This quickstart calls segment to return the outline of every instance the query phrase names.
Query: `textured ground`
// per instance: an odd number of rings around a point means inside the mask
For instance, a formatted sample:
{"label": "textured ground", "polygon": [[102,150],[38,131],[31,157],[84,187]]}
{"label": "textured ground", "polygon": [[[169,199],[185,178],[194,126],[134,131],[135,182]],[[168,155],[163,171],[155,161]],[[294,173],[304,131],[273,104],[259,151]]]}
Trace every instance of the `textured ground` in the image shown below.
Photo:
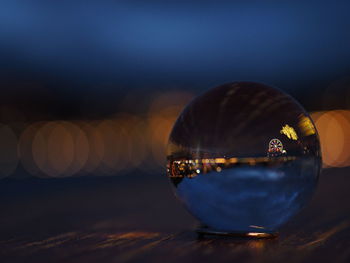
{"label": "textured ground", "polygon": [[0,262],[51,262],[169,262],[287,262],[350,262],[350,168],[325,170],[320,178],[318,190],[312,201],[303,211],[280,230],[280,235],[277,239],[263,240],[209,238],[198,238],[194,231],[197,223],[181,206],[174,198],[166,178],[162,175],[132,174],[116,177],[89,177],[58,179],[4,179],[0,181]]}

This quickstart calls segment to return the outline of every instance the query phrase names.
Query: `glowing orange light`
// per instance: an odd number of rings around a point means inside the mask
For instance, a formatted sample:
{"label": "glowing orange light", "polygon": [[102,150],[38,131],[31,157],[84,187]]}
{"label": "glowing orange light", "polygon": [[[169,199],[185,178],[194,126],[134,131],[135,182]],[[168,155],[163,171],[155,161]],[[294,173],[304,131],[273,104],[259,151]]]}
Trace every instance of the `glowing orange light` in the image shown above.
{"label": "glowing orange light", "polygon": [[315,124],[319,133],[320,140],[322,153],[323,161],[325,167],[338,167],[343,166],[344,160],[348,159],[349,152],[345,147],[345,135],[348,129],[349,124],[346,118],[344,118],[342,111],[327,111],[329,112],[324,112],[317,117]]}
{"label": "glowing orange light", "polygon": [[238,159],[239,158],[230,158],[229,161],[231,163],[237,163]]}
{"label": "glowing orange light", "polygon": [[316,130],[310,118],[304,115],[301,115],[299,118],[299,126],[305,136],[307,136],[312,135],[316,133]]}
{"label": "glowing orange light", "polygon": [[253,237],[258,237],[260,238],[271,237],[272,235],[268,233],[251,232],[250,232],[246,234],[248,235],[246,236]]}
{"label": "glowing orange light", "polygon": [[296,140],[298,139],[297,133],[296,132],[293,127],[292,127],[287,124],[285,126],[284,125],[280,131],[280,133],[286,135],[289,139]]}
{"label": "glowing orange light", "polygon": [[215,158],[215,163],[223,164],[227,161],[226,160],[225,158]]}

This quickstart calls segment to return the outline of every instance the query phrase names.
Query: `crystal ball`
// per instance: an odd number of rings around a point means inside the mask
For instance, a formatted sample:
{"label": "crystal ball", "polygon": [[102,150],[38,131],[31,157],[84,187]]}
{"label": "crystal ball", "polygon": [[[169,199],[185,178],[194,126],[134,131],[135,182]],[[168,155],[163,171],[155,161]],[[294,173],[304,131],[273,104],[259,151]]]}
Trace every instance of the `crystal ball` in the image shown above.
{"label": "crystal ball", "polygon": [[206,229],[223,233],[273,233],[304,206],[310,199],[316,187],[321,165],[321,157],[319,139],[316,129],[309,115],[295,99],[280,90],[263,84],[248,82],[234,82],[211,89],[193,100],[183,111],[178,118],[171,132],[167,149],[167,174],[174,186],[175,193],[191,214],[199,220]]}

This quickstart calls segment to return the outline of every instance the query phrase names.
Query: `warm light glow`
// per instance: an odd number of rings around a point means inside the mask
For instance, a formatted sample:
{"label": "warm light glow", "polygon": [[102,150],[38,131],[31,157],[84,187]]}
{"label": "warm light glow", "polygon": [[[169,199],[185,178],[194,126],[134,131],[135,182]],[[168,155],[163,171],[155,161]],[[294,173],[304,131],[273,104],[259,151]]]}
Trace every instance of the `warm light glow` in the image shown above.
{"label": "warm light glow", "polygon": [[57,122],[66,129],[72,137],[73,141],[73,160],[66,171],[65,171],[63,175],[65,176],[69,176],[77,174],[82,170],[86,163],[88,159],[90,148],[89,142],[84,130],[79,127],[78,123],[75,123],[64,121]]}
{"label": "warm light glow", "polygon": [[180,91],[172,91],[156,96],[150,104],[147,119],[147,126],[148,124],[147,132],[148,146],[153,158],[152,162],[164,168],[166,161],[166,148],[171,130],[178,116],[185,106],[193,97],[191,93]]}
{"label": "warm light glow", "polygon": [[74,158],[74,144],[73,139],[71,135],[65,128],[65,127],[56,122],[49,122],[44,125],[38,129],[33,139],[32,148],[33,159],[37,167],[46,175],[50,177],[59,177],[63,176],[65,172],[73,162]]}
{"label": "warm light glow", "polygon": [[224,158],[215,158],[215,163],[220,164],[224,164],[226,161],[226,159]]}
{"label": "warm light glow", "polygon": [[315,134],[316,132],[315,128],[310,118],[304,115],[301,115],[299,118],[299,126],[305,136],[309,136]]}
{"label": "warm light glow", "polygon": [[311,115],[314,120],[317,129],[319,134],[321,146],[324,167],[342,167],[350,165],[350,140],[347,138],[350,138],[350,115],[349,111],[341,110],[333,110],[335,111],[320,112],[312,113]]}
{"label": "warm light glow", "polygon": [[247,236],[254,237],[267,237],[271,236],[271,234],[265,233],[253,232],[249,232],[251,233],[247,233]]}
{"label": "warm light glow", "polygon": [[78,126],[68,122],[47,122],[38,129],[32,141],[32,153],[33,159],[36,165],[41,171],[41,172],[50,177],[59,177],[70,176],[79,172],[87,160],[87,157],[89,153],[89,145],[86,136]]}
{"label": "warm light glow", "polygon": [[230,158],[229,161],[231,163],[236,163],[238,159],[239,158]]}
{"label": "warm light glow", "polygon": [[280,133],[286,135],[289,139],[296,140],[298,139],[297,133],[296,132],[293,127],[292,127],[287,124],[285,126],[284,125],[280,131]]}
{"label": "warm light glow", "polygon": [[292,156],[280,156],[272,159],[268,157],[264,157],[230,158],[201,159],[189,160],[184,159],[171,161],[168,164],[168,171],[172,171],[167,176],[174,178],[180,178],[187,177],[191,178],[200,174],[205,174],[212,171],[220,172],[224,169],[228,169],[233,166],[243,164],[255,165],[259,163],[269,164],[274,163],[288,162],[289,161],[295,160],[296,157]]}
{"label": "warm light glow", "polygon": [[[144,114],[119,113],[102,120],[44,121],[5,125],[0,125],[0,178],[11,175],[16,169],[18,160],[28,173],[40,177],[60,177],[90,174],[107,175],[118,175],[133,169],[141,169],[151,171],[157,171],[165,165],[166,147],[168,140],[169,134],[178,115],[193,96],[188,93],[174,91],[155,97],[150,103]],[[315,126],[319,134],[324,167],[339,167],[350,166],[350,110],[334,110],[332,111],[321,111],[312,113],[311,118],[305,115],[300,115],[298,121],[296,130],[288,124],[283,125],[280,131],[286,146],[285,139],[298,140],[298,136],[309,136],[316,133]],[[205,155],[200,158],[191,160],[175,160],[174,165],[183,173],[179,175],[188,174],[192,177],[212,172],[218,172],[239,164],[257,165],[262,164],[267,165],[272,161],[268,156],[249,158],[224,157]],[[281,155],[273,156],[274,162],[285,162],[296,158],[288,155],[281,147]],[[174,143],[170,143],[169,148],[181,152],[184,146]]]}

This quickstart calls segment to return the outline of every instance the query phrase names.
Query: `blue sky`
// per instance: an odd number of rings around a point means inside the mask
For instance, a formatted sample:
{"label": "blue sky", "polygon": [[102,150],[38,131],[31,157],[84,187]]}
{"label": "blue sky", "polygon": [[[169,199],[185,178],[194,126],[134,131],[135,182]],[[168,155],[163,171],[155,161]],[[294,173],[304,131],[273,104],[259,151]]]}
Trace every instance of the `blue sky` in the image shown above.
{"label": "blue sky", "polygon": [[350,67],[350,30],[349,1],[205,1],[200,3],[196,1],[138,1],[134,2],[128,1],[31,1],[1,0],[0,11],[0,69],[37,75],[51,75],[61,78],[91,79],[98,82],[109,81],[124,83],[154,82],[215,83],[220,83],[235,80],[253,80],[282,86],[286,84],[287,89],[298,88],[298,83],[306,80],[317,81],[321,78],[334,79],[348,75]]}

